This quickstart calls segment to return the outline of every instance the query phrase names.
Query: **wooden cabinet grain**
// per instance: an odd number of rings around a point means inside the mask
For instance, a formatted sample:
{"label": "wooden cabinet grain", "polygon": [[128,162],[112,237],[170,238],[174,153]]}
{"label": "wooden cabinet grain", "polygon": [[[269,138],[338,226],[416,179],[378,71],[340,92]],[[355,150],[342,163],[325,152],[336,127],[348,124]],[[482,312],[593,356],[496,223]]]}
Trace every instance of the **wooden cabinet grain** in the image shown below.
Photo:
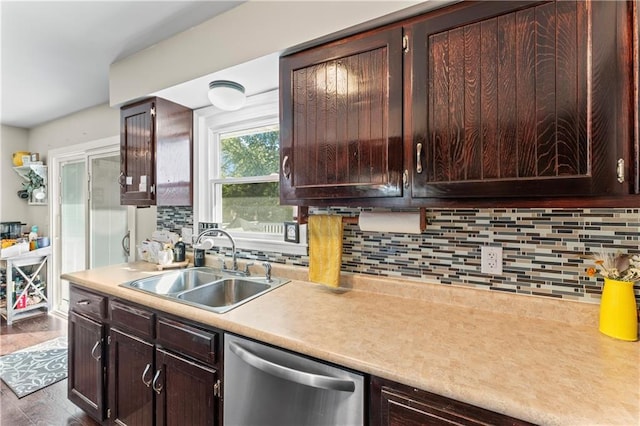
{"label": "wooden cabinet grain", "polygon": [[464,403],[377,377],[372,377],[371,382],[370,405],[371,415],[370,426],[384,426],[469,425],[530,425],[530,423]]}
{"label": "wooden cabinet grain", "polygon": [[205,425],[218,425],[222,423],[222,400],[219,370],[222,362],[218,357],[220,341],[219,332],[121,300],[71,286],[70,296],[71,308],[69,315],[69,399],[101,423],[133,426],[176,424]]}
{"label": "wooden cabinet grain", "polygon": [[102,296],[93,293],[77,290],[72,287],[70,291],[70,308],[68,326],[69,345],[68,370],[68,399],[81,408],[97,421],[102,422],[106,417],[106,394],[105,388],[106,366],[105,356],[106,340],[106,332],[102,321],[106,299]]}
{"label": "wooden cabinet grain", "polygon": [[411,40],[412,95],[411,150],[416,153],[413,174],[412,196],[447,198],[624,195],[632,190],[632,178],[618,183],[618,161],[627,159],[627,171],[632,163],[624,151],[631,146],[629,126],[633,120],[624,93],[630,93],[631,82],[623,34],[630,33],[625,2],[490,2],[454,8],[447,13],[436,13],[406,28]]}
{"label": "wooden cabinet grain", "polygon": [[[142,307],[137,307],[121,300],[113,300],[110,307],[111,321],[109,348],[109,406],[112,419],[118,424],[133,426],[176,424],[205,425],[215,425],[220,423],[219,405],[220,397],[216,358],[218,340],[217,333],[195,327],[174,319],[168,319]],[[205,365],[191,359],[204,360]]]}
{"label": "wooden cabinet grain", "polygon": [[121,192],[121,204],[142,206],[159,205],[188,206],[192,205],[192,110],[161,98],[152,98],[126,106],[121,109],[121,174],[120,178]]}
{"label": "wooden cabinet grain", "polygon": [[396,197],[402,195],[402,34],[400,27],[389,30],[361,35],[282,58],[280,62],[281,123],[280,127],[282,172],[280,176],[281,204],[294,204],[301,200],[318,199],[378,197]]}
{"label": "wooden cabinet grain", "polygon": [[[281,58],[281,202],[286,204],[400,207],[511,206],[638,206],[640,172],[640,137],[638,133],[638,73],[633,64],[638,62],[638,24],[633,18],[637,8],[633,1],[490,1],[462,2],[374,30]],[[388,130],[381,139],[361,130],[374,125]],[[387,62],[365,59],[365,52],[384,52]],[[371,75],[381,76],[378,83],[367,85]],[[355,64],[369,66],[352,73]],[[355,164],[365,158],[373,161]]]}

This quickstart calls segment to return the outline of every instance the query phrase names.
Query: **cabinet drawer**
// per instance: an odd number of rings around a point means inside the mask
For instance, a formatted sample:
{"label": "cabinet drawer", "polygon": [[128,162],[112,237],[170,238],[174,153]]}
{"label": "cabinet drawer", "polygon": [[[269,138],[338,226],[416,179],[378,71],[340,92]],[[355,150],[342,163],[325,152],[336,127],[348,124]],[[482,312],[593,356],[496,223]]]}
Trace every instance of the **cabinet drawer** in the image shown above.
{"label": "cabinet drawer", "polygon": [[218,333],[204,330],[182,323],[163,318],[157,320],[157,343],[162,346],[193,358],[213,365],[217,361],[218,341]]}
{"label": "cabinet drawer", "polygon": [[107,297],[87,291],[72,286],[70,292],[70,310],[101,320],[106,318],[107,301]]}
{"label": "cabinet drawer", "polygon": [[154,324],[155,314],[147,310],[130,306],[130,305],[117,300],[113,300],[110,305],[110,316],[112,326],[134,333],[136,336],[149,339],[153,339],[154,335]]}

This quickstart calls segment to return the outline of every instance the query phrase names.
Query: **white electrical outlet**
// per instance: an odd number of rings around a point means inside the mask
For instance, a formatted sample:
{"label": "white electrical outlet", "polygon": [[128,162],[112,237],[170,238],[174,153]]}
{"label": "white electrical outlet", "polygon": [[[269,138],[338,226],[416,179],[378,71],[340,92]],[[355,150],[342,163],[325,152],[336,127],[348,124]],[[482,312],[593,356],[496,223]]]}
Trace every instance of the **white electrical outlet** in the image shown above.
{"label": "white electrical outlet", "polygon": [[483,246],[481,249],[481,272],[487,274],[499,275],[502,274],[502,247]]}

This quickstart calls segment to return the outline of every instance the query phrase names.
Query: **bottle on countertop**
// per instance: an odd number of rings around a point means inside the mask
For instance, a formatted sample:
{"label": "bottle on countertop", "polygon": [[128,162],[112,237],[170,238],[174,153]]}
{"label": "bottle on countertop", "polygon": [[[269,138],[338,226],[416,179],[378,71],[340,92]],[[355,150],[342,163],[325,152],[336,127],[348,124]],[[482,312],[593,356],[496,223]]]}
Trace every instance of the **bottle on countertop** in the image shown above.
{"label": "bottle on countertop", "polygon": [[34,250],[38,248],[37,246],[38,232],[38,226],[34,225],[31,228],[31,232],[30,232],[28,237],[29,243],[29,248],[30,250]]}
{"label": "bottle on countertop", "polygon": [[205,250],[203,249],[194,248],[194,258],[193,262],[195,267],[200,267],[205,266]]}
{"label": "bottle on countertop", "polygon": [[185,252],[186,248],[185,243],[181,240],[183,239],[179,237],[178,242],[176,242],[173,249],[174,253],[174,261],[177,262],[181,262],[185,261]]}

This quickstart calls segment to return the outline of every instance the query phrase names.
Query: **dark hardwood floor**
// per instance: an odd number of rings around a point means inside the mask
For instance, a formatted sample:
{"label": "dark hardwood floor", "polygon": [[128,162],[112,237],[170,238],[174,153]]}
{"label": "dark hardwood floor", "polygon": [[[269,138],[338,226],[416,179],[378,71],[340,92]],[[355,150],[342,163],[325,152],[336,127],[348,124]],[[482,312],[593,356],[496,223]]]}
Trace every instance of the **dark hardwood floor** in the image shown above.
{"label": "dark hardwood floor", "polygon": [[[92,426],[99,425],[67,399],[67,379],[19,399],[4,383],[0,381],[0,426],[42,425],[52,426],[65,425]],[[50,315],[45,314],[13,322],[11,326],[7,325],[3,318],[0,321],[0,356],[67,334],[67,322],[63,319]]]}

